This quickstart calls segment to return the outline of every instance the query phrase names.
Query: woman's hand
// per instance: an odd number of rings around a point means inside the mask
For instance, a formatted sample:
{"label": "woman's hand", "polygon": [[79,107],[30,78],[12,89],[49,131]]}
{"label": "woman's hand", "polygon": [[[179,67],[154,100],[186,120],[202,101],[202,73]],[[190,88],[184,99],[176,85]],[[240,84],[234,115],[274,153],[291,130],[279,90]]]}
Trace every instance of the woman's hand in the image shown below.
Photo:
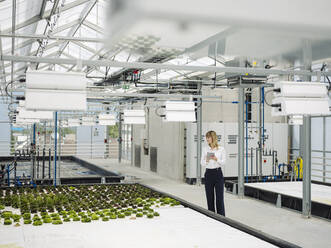
{"label": "woman's hand", "polygon": [[217,157],[214,155],[215,156],[212,156],[209,158],[215,161],[217,161]]}

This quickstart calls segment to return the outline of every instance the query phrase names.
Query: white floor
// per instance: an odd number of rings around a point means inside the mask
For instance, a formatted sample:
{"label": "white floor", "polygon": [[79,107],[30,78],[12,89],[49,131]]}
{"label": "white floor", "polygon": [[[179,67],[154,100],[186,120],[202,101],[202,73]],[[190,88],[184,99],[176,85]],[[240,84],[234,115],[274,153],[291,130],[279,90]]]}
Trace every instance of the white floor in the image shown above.
{"label": "white floor", "polygon": [[[246,183],[245,185],[260,189],[278,193],[290,196],[292,196],[303,199],[302,198],[303,195],[302,191],[303,191],[302,187],[302,182],[271,182],[269,183]],[[311,195],[312,201],[323,203],[329,205],[331,205],[331,187],[323,185],[315,184],[311,184]]]}
{"label": "white floor", "polygon": [[123,247],[166,248],[173,247],[212,248],[219,247],[221,243],[223,247],[249,247],[254,248],[263,247],[276,247],[268,243],[242,232],[228,226],[190,209],[182,207],[159,208],[158,211],[161,215],[152,219],[147,219],[146,217],[133,219],[121,219],[111,220],[107,222],[97,221],[90,223],[79,223],[73,222],[60,225],[45,224],[40,226],[23,225],[19,227],[0,225],[0,231],[1,235],[0,246],[7,244],[11,244],[15,247],[36,248],[52,248],[65,247],[76,248],[99,247]]}
{"label": "white floor", "polygon": [[[304,218],[299,212],[287,209],[276,208],[275,205],[247,197],[240,199],[235,195],[229,193],[225,193],[225,204],[226,216],[256,229],[272,235],[303,247],[307,247],[322,248],[331,247],[331,222],[323,219],[313,217],[309,219]],[[101,167],[112,171],[116,171],[129,176],[125,177],[129,180],[131,176],[140,178],[139,182],[153,187],[164,192],[175,195],[185,200],[202,207],[207,208],[204,186],[189,185],[185,183],[168,179],[160,176],[155,173],[149,171],[145,171],[136,168],[127,163],[118,164],[116,160],[93,159],[95,160],[87,160],[94,163]]]}

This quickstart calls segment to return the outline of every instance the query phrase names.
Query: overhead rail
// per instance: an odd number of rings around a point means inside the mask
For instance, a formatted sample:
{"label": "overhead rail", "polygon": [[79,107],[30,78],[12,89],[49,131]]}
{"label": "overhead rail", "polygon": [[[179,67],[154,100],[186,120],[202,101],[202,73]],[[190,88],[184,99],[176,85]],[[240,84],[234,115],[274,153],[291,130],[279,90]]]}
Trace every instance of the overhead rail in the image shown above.
{"label": "overhead rail", "polygon": [[[298,70],[274,69],[253,68],[239,67],[229,67],[207,66],[174,65],[168,64],[157,63],[135,62],[123,62],[107,60],[79,60],[82,66],[95,66],[116,67],[120,67],[142,69],[165,69],[172,70],[195,71],[193,72],[199,71],[223,73],[236,73],[242,75],[250,74],[257,75],[290,75],[313,76],[331,76],[331,71],[320,71]],[[18,56],[2,55],[0,59],[4,61],[23,62],[42,63],[57,64],[61,64],[63,65],[68,64],[73,65],[78,63],[77,59],[48,58],[28,56]]]}

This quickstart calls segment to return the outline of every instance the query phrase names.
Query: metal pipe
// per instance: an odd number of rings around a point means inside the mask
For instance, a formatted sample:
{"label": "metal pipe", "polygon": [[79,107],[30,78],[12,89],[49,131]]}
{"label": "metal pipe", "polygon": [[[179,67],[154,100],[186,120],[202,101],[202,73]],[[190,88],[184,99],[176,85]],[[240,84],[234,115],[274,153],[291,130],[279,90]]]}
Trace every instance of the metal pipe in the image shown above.
{"label": "metal pipe", "polygon": [[[202,99],[200,98],[197,103],[197,152],[196,171],[197,175],[196,176],[196,184],[200,186],[201,184],[201,154],[202,148],[201,144],[202,136]],[[198,84],[199,91],[201,91],[201,83]]]}
{"label": "metal pipe", "polygon": [[37,154],[36,158],[37,162],[37,173],[36,178],[39,178],[39,147],[37,150]]}
{"label": "metal pipe", "polygon": [[167,99],[176,98],[194,98],[201,99],[199,98],[208,99],[218,99],[221,97],[219,96],[208,96],[200,95],[186,94],[188,95],[180,94],[152,94],[128,93],[116,93],[98,92],[89,92],[88,97],[90,97],[90,98],[94,96],[99,97],[104,97],[101,99],[105,101],[108,100],[104,98],[109,97],[124,97],[129,98],[127,97],[151,98],[163,98]]}
{"label": "metal pipe", "polygon": [[271,174],[272,172],[272,176],[273,178],[276,174],[275,169],[276,168],[275,163],[275,152],[273,149],[272,154],[272,165],[271,169],[272,167],[272,171]]}
{"label": "metal pipe", "polygon": [[259,135],[259,150],[260,148],[259,157],[259,180],[262,180],[262,152],[264,148],[263,144],[262,133],[262,92],[261,88],[258,88],[259,94],[259,102],[258,115]]}
{"label": "metal pipe", "polygon": [[253,182],[253,147],[251,147],[251,182]]}
{"label": "metal pipe", "polygon": [[244,95],[244,91],[243,87],[238,89],[239,93],[238,116],[238,197],[243,198],[244,196],[244,143],[244,100],[245,102]]}
{"label": "metal pipe", "polygon": [[[300,151],[302,155],[303,163],[303,181],[302,185],[303,189],[302,211],[303,216],[309,218],[311,215],[311,116],[303,116],[303,124],[300,128]],[[311,70],[312,60],[312,46],[311,41],[305,40],[303,43],[303,62],[305,70]],[[306,76],[304,80],[310,81],[312,77]]]}
{"label": "metal pipe", "polygon": [[246,111],[245,120],[245,130],[246,134],[245,141],[245,145],[246,157],[245,155],[246,161],[246,183],[248,183],[248,107],[247,98],[246,96],[245,103],[245,113]]}
{"label": "metal pipe", "polygon": [[10,166],[8,163],[7,168],[7,179],[8,187],[10,187]]}
{"label": "metal pipe", "polygon": [[49,160],[48,175],[49,180],[51,177],[51,148],[49,148]]}
{"label": "metal pipe", "polygon": [[258,154],[259,152],[259,148],[256,148],[256,178],[257,182],[259,178],[258,175],[258,164],[259,154]]}
{"label": "metal pipe", "polygon": [[262,100],[261,98],[262,104],[262,136],[263,146],[264,148],[265,140],[265,104],[264,106],[265,98],[265,91],[264,87],[261,88],[261,92],[262,96],[261,95]]}
{"label": "metal pipe", "polygon": [[43,149],[43,153],[42,157],[43,155],[42,166],[42,179],[46,178],[45,177],[45,146]]}
{"label": "metal pipe", "polygon": [[95,43],[102,43],[106,41],[103,39],[82,37],[78,37],[58,36],[52,36],[33,34],[25,34],[15,33],[17,34],[0,33],[0,37],[9,38],[31,39],[36,40],[44,39],[55,40],[60,41],[58,40],[69,41],[77,41]]}
{"label": "metal pipe", "polygon": [[325,184],[326,170],[326,117],[323,117],[323,181]]}

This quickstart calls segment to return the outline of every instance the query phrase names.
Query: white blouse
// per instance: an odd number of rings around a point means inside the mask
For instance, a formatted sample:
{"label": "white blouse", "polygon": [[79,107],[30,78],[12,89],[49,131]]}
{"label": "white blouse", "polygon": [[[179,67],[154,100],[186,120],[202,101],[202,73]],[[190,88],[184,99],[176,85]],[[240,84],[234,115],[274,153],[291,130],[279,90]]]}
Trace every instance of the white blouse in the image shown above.
{"label": "white blouse", "polygon": [[[224,166],[226,162],[226,152],[224,148],[220,146],[218,148],[213,149],[208,145],[209,146],[205,146],[202,150],[201,159],[201,163],[202,167],[210,169],[214,169],[220,167],[224,170]],[[216,158],[217,158],[217,161],[210,159],[208,163],[207,160],[207,154],[210,153],[214,153]]]}

